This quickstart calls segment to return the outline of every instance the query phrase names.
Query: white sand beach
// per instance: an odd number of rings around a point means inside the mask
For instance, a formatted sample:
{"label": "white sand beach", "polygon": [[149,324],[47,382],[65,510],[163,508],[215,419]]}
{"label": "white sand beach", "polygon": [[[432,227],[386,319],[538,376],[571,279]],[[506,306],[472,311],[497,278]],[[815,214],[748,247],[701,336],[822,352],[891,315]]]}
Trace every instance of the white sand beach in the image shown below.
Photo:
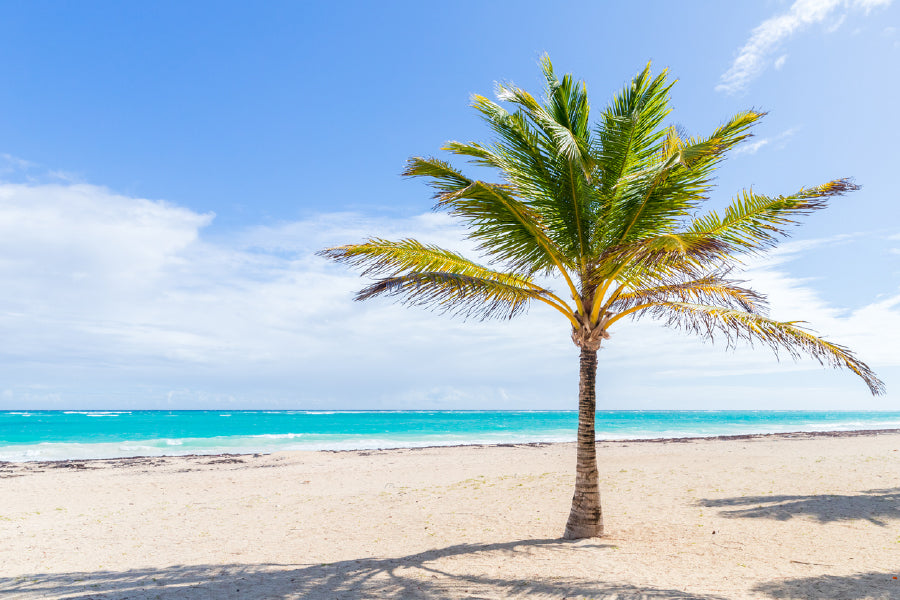
{"label": "white sand beach", "polygon": [[561,598],[648,599],[898,599],[900,590],[900,433],[825,435],[800,434],[686,441],[600,442],[598,449],[607,537],[571,542],[560,540],[573,488],[574,445],[477,446],[349,452],[300,452],[269,455],[127,459],[54,463],[4,463],[0,467],[0,596],[6,599],[78,598],[82,600],[145,599]]}

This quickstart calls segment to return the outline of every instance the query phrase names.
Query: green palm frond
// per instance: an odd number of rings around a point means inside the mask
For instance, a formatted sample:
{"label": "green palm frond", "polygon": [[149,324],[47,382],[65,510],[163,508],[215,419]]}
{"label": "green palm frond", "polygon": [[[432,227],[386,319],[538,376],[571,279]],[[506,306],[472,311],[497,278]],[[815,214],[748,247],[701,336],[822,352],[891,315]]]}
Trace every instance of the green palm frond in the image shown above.
{"label": "green palm frond", "polygon": [[473,105],[481,111],[485,119],[497,136],[495,142],[489,146],[473,143],[448,142],[442,149],[458,155],[468,156],[476,164],[498,169],[507,183],[516,188],[517,196],[528,199],[529,204],[536,208],[546,205],[555,195],[555,187],[553,183],[559,176],[556,165],[550,157],[546,141],[521,113],[510,114],[497,105],[482,97],[476,96]]}
{"label": "green palm frond", "polygon": [[617,214],[620,225],[612,221],[614,238],[625,241],[672,230],[707,198],[714,169],[727,151],[748,137],[748,129],[762,117],[763,113],[747,111],[738,114],[721,126],[708,138],[682,138],[673,126],[669,128],[665,139],[653,160],[643,169],[621,177],[617,184],[619,188]]}
{"label": "green palm frond", "polygon": [[576,82],[571,74],[567,74],[560,80],[556,75],[549,55],[545,54],[540,58],[541,68],[546,80],[547,112],[551,114],[556,122],[562,124],[570,130],[579,138],[584,139],[589,135],[590,109],[585,82]]}
{"label": "green palm frond", "polygon": [[500,84],[497,90],[498,100],[509,102],[518,106],[554,145],[554,153],[576,163],[582,168],[585,160],[589,153],[589,148],[586,139],[587,131],[583,129],[576,129],[579,123],[583,123],[585,117],[570,114],[569,109],[570,95],[574,110],[586,110],[586,93],[572,84],[571,77],[567,77],[564,85],[557,82],[548,91],[550,106],[543,106],[529,93],[517,87]]}
{"label": "green palm frond", "polygon": [[621,192],[618,196],[615,217],[602,224],[601,236],[605,234],[609,243],[624,243],[671,230],[674,222],[688,213],[696,204],[698,188],[691,179],[678,176],[679,172],[684,173],[684,148],[669,147],[660,152],[659,160],[651,165],[620,180]]}
{"label": "green palm frond", "polygon": [[[590,254],[590,226],[593,219],[595,193],[590,183],[595,163],[592,156],[589,124],[589,105],[584,84],[575,82],[569,74],[560,81],[556,77],[548,58],[542,62],[547,81],[546,104],[542,105],[527,92],[515,86],[498,85],[498,100],[511,102],[519,107],[518,115],[527,119],[516,124],[520,131],[524,126],[534,133],[527,148],[520,144],[516,150],[528,150],[529,159],[523,163],[527,168],[524,172],[518,168],[504,171],[519,193],[529,199],[545,219],[559,223],[563,227],[555,228],[559,235],[552,236],[558,245],[562,245],[568,254],[582,259]],[[517,135],[517,143],[523,136]]]}
{"label": "green palm frond", "polygon": [[766,345],[777,354],[783,350],[796,359],[804,355],[810,356],[822,365],[834,368],[846,368],[863,379],[874,396],[885,393],[885,385],[866,364],[861,361],[846,347],[822,339],[795,322],[776,321],[763,316],[736,309],[682,302],[669,302],[663,301],[646,305],[645,309],[632,313],[637,317],[645,315],[663,320],[669,326],[689,332],[712,341],[717,334],[725,336],[728,346],[733,346],[739,340]]}
{"label": "green palm frond", "polygon": [[492,184],[466,179],[444,162],[436,159],[411,158],[404,176],[429,176],[438,190],[435,196],[437,203],[434,209],[446,209],[452,215],[460,217],[468,222],[470,230],[469,237],[479,242],[479,250],[508,266],[510,270],[531,272],[542,271],[548,272],[562,264],[569,264],[569,259],[553,242],[547,234],[540,217],[533,209],[513,196],[509,188],[500,184]]}
{"label": "green palm frond", "polygon": [[844,178],[832,181],[823,185],[805,189],[791,195],[771,197],[745,191],[727,208],[722,218],[715,211],[694,220],[687,229],[688,233],[706,235],[726,243],[732,252],[751,251],[760,251],[774,246],[780,238],[786,236],[786,226],[797,224],[797,217],[826,207],[829,198],[860,189],[849,179]]}
{"label": "green palm frond", "polygon": [[[668,96],[673,83],[667,82],[667,69],[651,80],[649,62],[644,70],[631,81],[604,111],[595,133],[595,152],[598,156],[598,163],[603,165],[599,186],[606,197],[611,201],[617,194],[619,180],[633,172],[646,168],[648,162],[658,151],[665,134],[659,127],[670,110],[668,106]],[[611,202],[607,210],[613,209]]]}
{"label": "green palm frond", "polygon": [[445,272],[414,272],[408,274],[381,279],[361,290],[354,299],[361,301],[381,295],[399,297],[402,304],[431,308],[442,313],[448,313],[466,318],[475,317],[482,320],[490,318],[510,319],[526,309],[530,301],[540,298],[545,292],[539,288],[523,287],[496,280]]}

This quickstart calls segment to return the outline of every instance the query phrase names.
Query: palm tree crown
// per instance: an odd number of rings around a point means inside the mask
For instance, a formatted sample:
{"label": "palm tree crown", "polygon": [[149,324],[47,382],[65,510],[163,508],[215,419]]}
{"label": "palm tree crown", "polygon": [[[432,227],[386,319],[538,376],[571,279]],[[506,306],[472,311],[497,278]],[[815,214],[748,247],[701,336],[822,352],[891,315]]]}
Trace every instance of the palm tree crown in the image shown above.
{"label": "palm tree crown", "polygon": [[[512,104],[513,112],[480,95],[472,102],[496,136],[491,144],[449,142],[443,149],[501,174],[497,184],[471,179],[443,160],[416,157],[409,160],[404,175],[427,178],[435,190],[436,207],[462,219],[489,266],[481,265],[456,253],[409,239],[396,242],[378,239],[323,250],[323,256],[358,267],[376,280],[357,294],[358,301],[381,295],[396,296],[404,302],[482,318],[514,316],[535,300],[554,308],[569,320],[573,342],[580,348],[579,403],[575,489],[564,537],[571,539],[603,535],[595,436],[597,351],[611,327],[625,317],[651,316],[709,339],[722,334],[730,344],[740,339],[762,343],[795,356],[806,353],[828,366],[848,368],[863,379],[873,394],[883,393],[883,382],[846,348],[817,337],[796,322],[782,322],[765,317],[765,298],[727,277],[743,255],[761,252],[777,243],[799,216],[824,207],[829,198],[858,188],[845,178],[783,196],[768,197],[745,190],[723,213],[692,217],[708,197],[713,171],[726,152],[748,137],[750,127],[764,115],[754,110],[738,113],[705,138],[686,137],[673,127],[664,127],[670,87],[666,72],[652,78],[648,65],[613,101],[592,125],[585,85],[568,75],[558,79],[547,56],[541,60],[547,84],[543,104],[524,90],[507,84],[498,87],[498,100]],[[561,296],[537,283],[536,277],[561,276],[569,293]]]}
{"label": "palm tree crown", "polygon": [[[498,85],[497,99],[513,106],[513,113],[483,96],[474,96],[473,105],[495,134],[490,144],[450,142],[443,149],[495,170],[503,179],[495,184],[473,179],[437,158],[411,158],[403,175],[427,178],[435,190],[436,210],[445,210],[463,220],[488,266],[474,262],[457,253],[409,239],[394,242],[380,239],[323,250],[323,256],[358,267],[376,280],[357,294],[358,301],[385,294],[407,303],[480,318],[516,316],[534,300],[550,306],[568,318],[576,346],[596,352],[611,327],[625,317],[649,316],[704,337],[724,336],[729,344],[742,339],[796,355],[808,354],[827,366],[847,368],[861,377],[874,395],[884,392],[883,382],[847,348],[818,337],[796,322],[775,321],[765,315],[765,298],[727,276],[743,255],[759,253],[775,245],[800,216],[826,206],[827,199],[859,188],[843,178],[787,195],[767,196],[744,190],[721,215],[713,211],[693,217],[709,195],[713,171],[727,152],[749,136],[749,128],[764,115],[753,110],[736,114],[706,138],[687,137],[674,127],[663,126],[671,87],[666,71],[652,78],[649,65],[622,90],[592,124],[585,84],[568,75],[559,79],[546,55],[541,62],[547,83],[543,103],[515,85]],[[565,298],[536,283],[535,277],[561,276],[569,295]]]}

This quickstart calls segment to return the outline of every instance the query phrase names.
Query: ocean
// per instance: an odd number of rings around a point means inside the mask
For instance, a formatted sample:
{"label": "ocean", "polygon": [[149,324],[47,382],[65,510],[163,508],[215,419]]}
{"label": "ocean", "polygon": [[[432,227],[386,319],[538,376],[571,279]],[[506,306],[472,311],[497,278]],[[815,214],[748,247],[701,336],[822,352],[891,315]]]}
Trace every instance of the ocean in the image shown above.
{"label": "ocean", "polygon": [[[413,447],[443,445],[548,442],[574,442],[578,417],[575,411],[257,411],[218,410],[194,411],[29,411],[0,411],[0,461],[32,461],[199,454],[266,453],[287,450],[338,450]],[[788,411],[597,411],[597,439],[640,439],[711,436],[804,431],[838,431],[900,428],[900,412]]]}

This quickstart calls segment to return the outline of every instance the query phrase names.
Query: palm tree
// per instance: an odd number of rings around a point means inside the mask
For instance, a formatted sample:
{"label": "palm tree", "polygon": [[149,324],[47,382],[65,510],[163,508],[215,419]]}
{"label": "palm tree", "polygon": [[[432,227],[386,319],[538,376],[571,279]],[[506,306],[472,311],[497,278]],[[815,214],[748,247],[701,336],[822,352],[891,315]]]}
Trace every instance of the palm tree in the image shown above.
{"label": "palm tree", "polygon": [[[463,316],[512,318],[535,300],[563,314],[571,327],[571,339],[580,350],[579,415],[575,492],[564,537],[571,539],[603,535],[595,441],[595,384],[598,350],[610,329],[625,318],[652,317],[705,338],[723,336],[729,346],[739,340],[759,342],[792,355],[808,354],[824,365],[847,368],[862,378],[873,394],[883,393],[883,382],[848,349],[818,337],[794,321],[782,322],[765,317],[765,298],[728,277],[729,270],[744,257],[773,247],[797,217],[824,207],[828,199],[859,188],[843,178],[787,195],[767,196],[744,190],[721,215],[714,211],[692,217],[709,194],[713,171],[727,152],[749,136],[749,128],[764,115],[751,110],[734,115],[708,137],[687,137],[674,127],[664,127],[671,85],[665,71],[652,78],[649,65],[626,86],[591,125],[585,84],[567,75],[559,80],[547,55],[541,60],[546,86],[543,103],[515,85],[498,85],[497,99],[513,106],[513,113],[483,96],[475,95],[472,103],[496,136],[491,144],[449,142],[442,149],[500,173],[501,181],[495,184],[470,178],[437,158],[410,158],[404,176],[425,177],[435,190],[436,208],[462,219],[489,267],[450,251],[409,239],[394,241],[379,239],[322,250],[321,255],[358,268],[377,279],[358,293],[356,300],[385,296]],[[536,282],[549,276],[560,277],[567,292],[560,295]]]}

